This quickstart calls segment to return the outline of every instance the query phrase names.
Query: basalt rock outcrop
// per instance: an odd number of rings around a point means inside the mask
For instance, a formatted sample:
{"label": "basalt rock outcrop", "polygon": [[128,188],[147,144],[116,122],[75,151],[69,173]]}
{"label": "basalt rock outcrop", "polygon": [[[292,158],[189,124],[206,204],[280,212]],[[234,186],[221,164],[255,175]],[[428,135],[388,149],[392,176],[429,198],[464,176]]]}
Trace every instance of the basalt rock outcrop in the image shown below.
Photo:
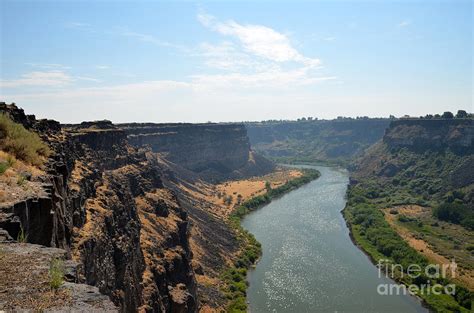
{"label": "basalt rock outcrop", "polygon": [[266,156],[281,162],[320,162],[346,164],[361,153],[371,145],[382,138],[385,130],[390,123],[390,119],[370,118],[355,119],[349,118],[342,118],[334,120],[318,120],[284,121],[252,122],[245,124],[252,147],[258,152]]}
{"label": "basalt rock outcrop", "polygon": [[405,147],[416,151],[435,150],[442,150],[448,148],[456,152],[464,154],[472,153],[474,150],[474,119],[401,119],[403,120],[392,121],[386,131],[383,140],[388,146],[395,148],[400,148]]}
{"label": "basalt rock outcrop", "polygon": [[[474,155],[474,119],[404,119],[393,121],[387,129],[382,140],[372,146],[359,158],[351,166],[351,180],[353,185],[363,181],[370,182],[379,189],[374,195],[385,194],[395,204],[415,203],[425,205],[430,205],[429,201],[445,201],[452,192],[460,194],[459,199],[463,201],[470,209],[474,209]],[[401,194],[391,194],[391,189],[395,190]]]}
{"label": "basalt rock outcrop", "polygon": [[139,147],[147,146],[151,147],[152,151],[160,153],[168,160],[198,174],[200,178],[212,182],[266,174],[274,169],[274,165],[266,159],[257,154],[251,150],[246,128],[243,124],[149,124],[124,124],[118,125],[127,132],[129,142],[133,145]]}
{"label": "basalt rock outcrop", "polygon": [[57,122],[45,120],[38,121],[15,106],[1,103],[0,111],[9,115],[13,120],[38,133],[54,152],[46,165],[45,175],[33,178],[43,185],[43,192],[16,203],[3,203],[0,209],[0,227],[7,232],[9,237],[17,238],[21,231],[27,232],[27,242],[64,249],[66,258],[77,262],[77,282],[97,287],[100,292],[108,296],[122,312],[133,312],[138,310],[154,312],[195,312],[198,308],[195,277],[191,264],[192,253],[189,247],[189,222],[188,215],[173,191],[165,187],[162,178],[166,169],[161,166],[143,150],[139,150],[128,145],[126,133],[109,122],[89,123],[63,128]]}

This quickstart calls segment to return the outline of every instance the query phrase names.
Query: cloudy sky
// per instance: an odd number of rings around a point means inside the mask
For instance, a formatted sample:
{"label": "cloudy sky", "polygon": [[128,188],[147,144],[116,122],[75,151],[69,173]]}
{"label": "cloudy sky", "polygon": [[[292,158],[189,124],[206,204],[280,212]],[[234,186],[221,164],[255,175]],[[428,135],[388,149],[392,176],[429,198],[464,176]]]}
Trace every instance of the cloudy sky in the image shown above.
{"label": "cloudy sky", "polygon": [[290,119],[305,116],[332,118],[340,115],[355,116],[421,115],[459,109],[473,111],[473,68],[472,1],[300,1],[216,1],[210,2],[172,1],[14,1],[2,0],[0,5],[1,17],[0,101],[15,102],[29,113],[66,122],[79,122],[83,120],[110,119],[115,122],[138,121],[187,121],[191,122]]}

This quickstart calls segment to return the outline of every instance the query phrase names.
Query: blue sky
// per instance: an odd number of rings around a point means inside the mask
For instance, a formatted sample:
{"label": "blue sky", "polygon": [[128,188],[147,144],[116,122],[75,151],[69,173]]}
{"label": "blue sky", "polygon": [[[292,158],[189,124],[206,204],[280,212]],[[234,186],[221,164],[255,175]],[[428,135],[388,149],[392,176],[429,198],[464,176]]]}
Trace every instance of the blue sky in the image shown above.
{"label": "blue sky", "polygon": [[1,5],[1,32],[0,97],[2,101],[15,102],[29,113],[68,122],[108,118],[115,122],[138,121],[187,121],[191,122],[290,119],[305,116],[332,118],[340,115],[355,116],[421,115],[459,109],[473,111],[473,72],[472,1],[464,1],[217,1],[209,2],[171,1],[3,1]]}

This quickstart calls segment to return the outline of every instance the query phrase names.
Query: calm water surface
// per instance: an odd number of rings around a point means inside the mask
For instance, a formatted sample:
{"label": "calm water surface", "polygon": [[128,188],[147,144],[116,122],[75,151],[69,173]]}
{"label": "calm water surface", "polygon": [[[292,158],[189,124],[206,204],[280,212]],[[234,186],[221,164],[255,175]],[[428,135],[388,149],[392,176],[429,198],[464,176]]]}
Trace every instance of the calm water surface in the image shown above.
{"label": "calm water surface", "polygon": [[427,312],[414,297],[407,296],[382,296],[377,294],[377,286],[382,283],[392,283],[387,279],[378,277],[378,270],[362,252],[351,242],[348,229],[340,212],[346,203],[344,198],[348,182],[348,175],[345,171],[327,167],[314,166],[322,173],[320,178],[290,193],[262,208],[248,215],[243,221],[243,227],[252,232],[262,244],[263,255],[255,270],[249,272],[249,282],[248,297],[251,312],[349,312]]}

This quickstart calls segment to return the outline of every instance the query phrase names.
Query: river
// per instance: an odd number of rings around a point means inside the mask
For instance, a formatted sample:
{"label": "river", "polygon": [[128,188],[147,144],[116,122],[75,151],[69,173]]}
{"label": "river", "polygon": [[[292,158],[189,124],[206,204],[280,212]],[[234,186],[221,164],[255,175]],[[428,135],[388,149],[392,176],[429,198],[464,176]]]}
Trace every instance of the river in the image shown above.
{"label": "river", "polygon": [[365,254],[353,244],[341,212],[345,205],[345,194],[348,182],[348,175],[346,171],[329,167],[313,166],[321,172],[320,178],[271,202],[266,206],[246,216],[242,223],[243,227],[252,233],[262,245],[263,254],[261,259],[254,270],[249,271],[248,280],[250,285],[248,289],[248,298],[251,313],[268,312],[383,312],[429,312],[412,296],[378,295],[377,285],[393,282],[383,277],[379,278],[378,271]]}

